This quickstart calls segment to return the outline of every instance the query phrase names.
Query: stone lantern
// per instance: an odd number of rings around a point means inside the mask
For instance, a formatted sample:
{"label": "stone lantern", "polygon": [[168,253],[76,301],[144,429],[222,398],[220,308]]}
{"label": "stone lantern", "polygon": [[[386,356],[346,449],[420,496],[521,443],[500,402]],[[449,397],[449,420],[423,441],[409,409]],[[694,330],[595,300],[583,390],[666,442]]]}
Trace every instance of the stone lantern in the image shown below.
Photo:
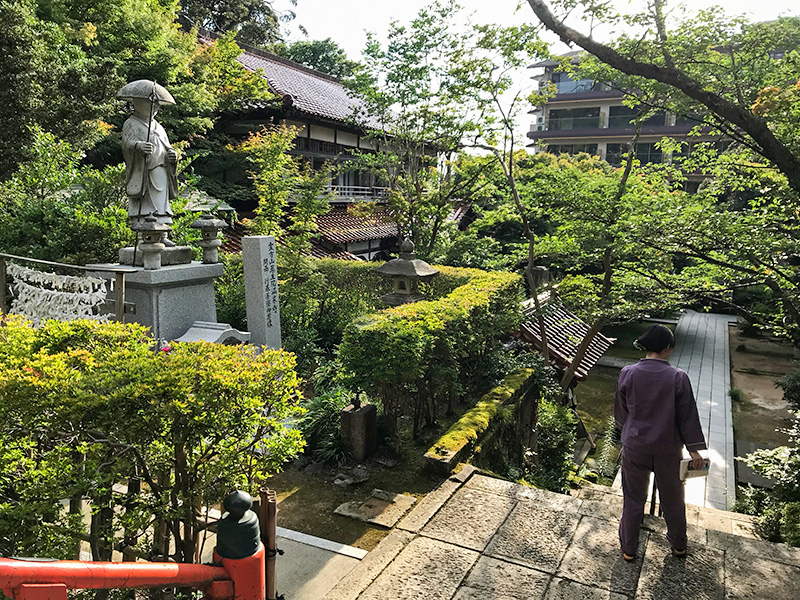
{"label": "stone lantern", "polygon": [[145,270],[159,270],[161,267],[161,254],[165,248],[164,240],[171,229],[167,224],[158,222],[154,216],[149,216],[135,223],[130,227],[141,236],[142,241],[138,247],[143,256],[143,266]]}
{"label": "stone lantern", "polygon": [[218,262],[218,249],[222,243],[218,236],[219,231],[228,225],[224,220],[216,219],[209,213],[204,213],[202,217],[194,221],[190,226],[195,229],[200,229],[202,239],[197,243],[203,250],[203,258],[202,262],[205,264],[214,264]]}
{"label": "stone lantern", "polygon": [[391,260],[374,270],[376,274],[393,279],[394,288],[392,292],[382,296],[382,302],[389,306],[397,306],[407,303],[417,302],[426,298],[419,292],[419,282],[437,276],[439,271],[424,261],[417,259],[414,250],[414,244],[408,238],[401,244],[399,258]]}

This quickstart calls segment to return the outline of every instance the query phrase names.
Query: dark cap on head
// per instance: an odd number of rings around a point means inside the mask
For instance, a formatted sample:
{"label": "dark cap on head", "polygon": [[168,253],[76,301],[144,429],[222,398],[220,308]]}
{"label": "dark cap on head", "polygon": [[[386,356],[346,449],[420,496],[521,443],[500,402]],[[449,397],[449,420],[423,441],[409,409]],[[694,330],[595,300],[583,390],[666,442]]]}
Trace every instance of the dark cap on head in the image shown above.
{"label": "dark cap on head", "polygon": [[637,348],[650,352],[660,353],[668,347],[674,346],[674,335],[672,331],[664,325],[658,324],[652,326],[643,334],[637,338],[634,344]]}

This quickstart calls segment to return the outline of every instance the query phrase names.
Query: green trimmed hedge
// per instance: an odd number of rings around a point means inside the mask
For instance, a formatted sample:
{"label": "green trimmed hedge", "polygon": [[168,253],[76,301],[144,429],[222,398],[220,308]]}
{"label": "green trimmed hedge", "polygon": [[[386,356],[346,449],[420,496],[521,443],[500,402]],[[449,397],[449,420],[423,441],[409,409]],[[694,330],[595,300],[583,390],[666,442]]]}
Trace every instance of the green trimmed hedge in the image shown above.
{"label": "green trimmed hedge", "polygon": [[339,357],[351,386],[364,390],[380,398],[389,421],[389,427],[397,445],[396,420],[411,407],[415,435],[423,423],[433,423],[440,405],[446,401],[449,407],[461,393],[465,383],[481,378],[489,354],[497,348],[498,337],[513,330],[519,323],[522,280],[519,276],[510,273],[439,267],[442,281],[431,285],[429,290],[451,290],[444,296],[433,300],[404,305],[365,315],[346,328],[339,350]]}

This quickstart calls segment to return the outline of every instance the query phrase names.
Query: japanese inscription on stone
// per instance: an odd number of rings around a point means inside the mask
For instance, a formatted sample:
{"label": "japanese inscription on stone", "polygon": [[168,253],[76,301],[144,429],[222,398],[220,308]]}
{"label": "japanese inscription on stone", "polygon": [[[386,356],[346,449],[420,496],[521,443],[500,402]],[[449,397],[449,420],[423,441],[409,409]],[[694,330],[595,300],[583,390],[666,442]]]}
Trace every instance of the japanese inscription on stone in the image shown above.
{"label": "japanese inscription on stone", "polygon": [[252,343],[276,349],[281,347],[280,317],[275,237],[271,236],[248,236],[243,239],[243,255],[246,301],[248,328],[251,334]]}

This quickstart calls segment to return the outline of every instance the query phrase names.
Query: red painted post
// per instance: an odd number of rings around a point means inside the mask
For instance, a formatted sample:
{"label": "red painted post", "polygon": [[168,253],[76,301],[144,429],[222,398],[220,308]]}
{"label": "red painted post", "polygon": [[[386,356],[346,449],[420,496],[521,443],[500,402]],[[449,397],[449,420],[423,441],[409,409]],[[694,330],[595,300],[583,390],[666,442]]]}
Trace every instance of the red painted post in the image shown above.
{"label": "red painted post", "polygon": [[241,559],[228,559],[215,556],[216,561],[221,561],[224,568],[228,572],[233,583],[235,600],[265,600],[265,586],[266,582],[264,562],[265,552],[264,545],[260,543],[258,551],[254,555]]}
{"label": "red painted post", "polygon": [[67,600],[67,586],[63,584],[24,584],[16,588],[14,596],[15,600]]}
{"label": "red painted post", "polygon": [[[221,558],[215,550],[215,560],[219,566],[174,563],[98,562],[0,558],[0,590],[15,600],[67,600],[67,589],[95,589],[173,587],[190,587],[203,590],[208,600],[265,600],[265,547],[258,539],[258,519],[249,509],[253,502],[248,494],[236,491],[226,497],[228,516],[219,523],[217,548],[236,558]],[[228,537],[223,542],[223,531]]]}

